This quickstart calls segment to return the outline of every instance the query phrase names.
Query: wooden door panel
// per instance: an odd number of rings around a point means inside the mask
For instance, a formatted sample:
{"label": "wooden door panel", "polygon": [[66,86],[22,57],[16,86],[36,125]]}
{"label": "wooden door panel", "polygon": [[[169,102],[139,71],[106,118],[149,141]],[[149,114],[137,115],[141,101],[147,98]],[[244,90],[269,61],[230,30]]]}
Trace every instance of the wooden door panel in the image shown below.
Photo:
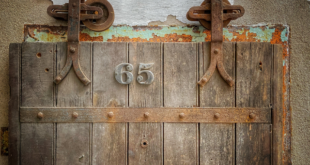
{"label": "wooden door panel", "polygon": [[[21,80],[21,107],[54,107],[54,86],[53,82],[54,76],[54,71],[53,69],[55,65],[54,63],[55,53],[54,55],[55,48],[55,44],[51,43],[22,43],[22,54],[21,65],[22,69]],[[21,123],[21,165],[38,164],[43,164],[52,165],[53,161],[53,123],[47,123],[43,124],[35,123]]]}
{"label": "wooden door panel", "polygon": [[[236,66],[237,67],[236,74],[236,107],[269,107],[271,103],[271,85],[272,63],[272,46],[268,43],[237,43]],[[245,124],[237,123],[236,136],[236,165],[242,164],[246,165],[251,164],[262,164],[266,165],[271,164],[271,128],[270,124]]]}
{"label": "wooden door panel", "polygon": [[[93,107],[128,107],[128,85],[122,85],[117,82],[114,77],[114,69],[119,63],[128,63],[128,47],[127,43],[94,43],[93,52]],[[119,165],[126,164],[127,160],[127,145],[128,123],[93,123],[92,157],[92,163],[95,165],[110,164],[114,164]]]}
{"label": "wooden door panel", "polygon": [[[197,43],[165,43],[164,46],[164,107],[196,107],[198,102],[197,95],[198,97],[197,72]],[[170,165],[177,164],[181,165],[190,164],[197,164],[198,146],[197,148],[198,140],[198,123],[164,123],[164,165]]]}
{"label": "wooden door panel", "polygon": [[[200,164],[210,165],[221,164],[234,164],[235,146],[235,124],[212,124],[200,123]],[[209,81],[204,87],[200,88],[200,107],[235,107],[235,86],[231,87],[225,82],[217,70],[216,69],[212,77]],[[223,61],[226,71],[235,81],[235,43],[231,42],[224,42],[223,49]],[[210,43],[199,43],[199,78],[204,75],[210,64]],[[219,114],[221,118],[225,114]]]}
{"label": "wooden door panel", "polygon": [[[129,107],[163,107],[162,86],[162,48],[162,43],[129,43],[129,63],[134,66],[133,72],[134,78],[132,82],[129,86]],[[130,165],[146,165],[150,164],[159,165],[163,164],[162,160],[163,156],[163,123],[129,123],[129,138],[128,161]],[[142,85],[137,82],[139,63],[153,63],[154,65],[150,70],[154,75],[154,80],[152,84],[146,85]],[[149,114],[149,118],[150,117],[155,114]],[[147,75],[141,74],[143,76]],[[146,78],[144,76],[144,81]]]}
{"label": "wooden door panel", "polygon": [[[90,160],[90,137],[91,123],[57,123],[57,129],[56,152],[56,164],[89,164]],[[72,67],[67,76],[63,79],[61,83],[56,86],[56,103],[57,107],[88,107],[92,106],[92,85],[85,86],[79,81]],[[92,56],[91,52],[92,48],[92,44],[89,42],[85,42],[80,44],[80,54],[79,59],[80,65],[85,75],[90,79],[92,79]],[[57,43],[57,65],[56,69],[58,75],[66,62],[67,48],[67,43]],[[74,121],[74,118],[71,119]]]}
{"label": "wooden door panel", "polygon": [[[272,90],[282,90],[274,84],[281,82],[280,76],[273,68],[279,70],[281,61],[274,62],[274,49],[277,54],[277,58],[281,56],[281,47],[274,47],[269,43],[241,43],[225,42],[223,47],[225,71],[235,80],[235,84],[232,88],[224,81],[216,69],[209,82],[202,89],[196,83],[208,68],[210,61],[210,43],[114,43],[110,42],[100,43],[82,42],[80,46],[80,64],[84,74],[93,82],[86,87],[81,83],[72,69],[58,86],[53,83],[54,78],[59,74],[66,61],[67,49],[67,43],[23,43],[21,47],[14,45],[21,50],[21,60],[14,63],[10,61],[10,65],[21,67],[19,81],[14,81],[19,75],[19,71],[12,73],[12,82],[20,82],[20,107],[128,107],[132,108],[185,107],[269,107],[275,102],[276,111],[280,111],[281,101],[273,96]],[[237,164],[271,164],[271,153],[272,125],[268,124],[252,123],[184,123],[187,116],[178,117],[179,123],[142,122],[130,123],[77,123],[74,118],[68,123],[20,123],[20,164],[126,164],[130,165],[143,164]],[[133,81],[128,85],[118,83],[114,77],[115,67],[122,63],[129,63],[133,65]],[[140,63],[154,63],[150,70],[154,75],[154,80],[152,84],[146,85],[139,84],[137,80]],[[106,113],[106,121],[113,121],[113,117],[109,118]],[[11,147],[18,148],[19,143],[14,143]],[[10,53],[19,53],[10,49]],[[147,75],[141,74],[145,80]],[[19,92],[12,90],[14,95]],[[18,131],[15,137],[18,140]],[[149,119],[144,117],[144,122]],[[148,114],[150,118],[154,114]]]}

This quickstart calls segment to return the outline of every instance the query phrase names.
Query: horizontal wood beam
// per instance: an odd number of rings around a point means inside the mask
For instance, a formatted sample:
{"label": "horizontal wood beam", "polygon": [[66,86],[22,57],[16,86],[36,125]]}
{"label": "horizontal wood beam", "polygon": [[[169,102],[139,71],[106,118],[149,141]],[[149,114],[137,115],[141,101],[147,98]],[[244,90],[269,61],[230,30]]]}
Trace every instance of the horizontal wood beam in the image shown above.
{"label": "horizontal wood beam", "polygon": [[158,108],[32,108],[26,107],[28,108],[20,108],[20,122],[40,122],[44,123],[57,122],[67,123],[82,122],[164,122],[205,123],[271,123],[271,108],[199,108],[195,107],[191,108],[170,108],[166,107]]}

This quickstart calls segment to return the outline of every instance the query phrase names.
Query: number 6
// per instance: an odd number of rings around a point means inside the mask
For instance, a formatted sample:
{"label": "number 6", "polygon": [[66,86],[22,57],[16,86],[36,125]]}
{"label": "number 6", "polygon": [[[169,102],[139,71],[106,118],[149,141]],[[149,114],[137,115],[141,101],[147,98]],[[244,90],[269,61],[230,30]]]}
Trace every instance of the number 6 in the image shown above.
{"label": "number 6", "polygon": [[[141,84],[151,84],[154,80],[154,74],[150,71],[148,69],[152,68],[153,64],[153,63],[146,64],[142,63],[140,63],[139,66],[138,74],[139,76],[137,78],[138,83]],[[141,82],[143,81],[143,76],[139,75],[143,73],[146,73],[147,77],[147,79],[145,82]]]}
{"label": "number 6", "polygon": [[[132,82],[133,78],[133,74],[130,72],[134,69],[133,68],[132,64],[127,63],[124,63],[117,65],[115,69],[115,79],[121,84],[130,84]],[[126,74],[127,75],[127,79],[126,82],[123,81],[122,74]],[[122,73],[122,69],[125,65],[126,66],[126,70],[128,71],[123,71]]]}

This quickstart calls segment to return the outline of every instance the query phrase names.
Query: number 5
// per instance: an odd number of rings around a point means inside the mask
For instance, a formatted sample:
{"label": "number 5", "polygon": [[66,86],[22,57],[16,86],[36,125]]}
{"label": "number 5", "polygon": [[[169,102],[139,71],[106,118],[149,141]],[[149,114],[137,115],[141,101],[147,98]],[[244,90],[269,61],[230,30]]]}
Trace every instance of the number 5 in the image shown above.
{"label": "number 5", "polygon": [[[141,84],[151,84],[154,80],[154,74],[150,71],[148,69],[152,68],[153,64],[153,63],[146,64],[142,63],[140,63],[139,66],[138,74],[139,76],[137,78],[138,83]],[[142,83],[143,79],[143,76],[139,74],[143,74],[141,73],[146,73],[147,77],[147,80],[143,82]]]}

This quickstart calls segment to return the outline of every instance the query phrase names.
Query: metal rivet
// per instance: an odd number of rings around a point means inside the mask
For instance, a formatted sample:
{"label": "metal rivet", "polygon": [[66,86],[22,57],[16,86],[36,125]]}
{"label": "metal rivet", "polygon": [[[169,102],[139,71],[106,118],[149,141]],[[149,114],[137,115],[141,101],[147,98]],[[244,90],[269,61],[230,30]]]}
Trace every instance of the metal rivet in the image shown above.
{"label": "metal rivet", "polygon": [[207,79],[206,78],[202,78],[201,81],[202,82],[207,82]]}
{"label": "metal rivet", "polygon": [[184,118],[185,116],[185,114],[184,113],[180,113],[179,116],[180,118]]}
{"label": "metal rivet", "polygon": [[145,114],[144,112],[144,117],[147,118],[149,117],[149,113],[147,111]]}
{"label": "metal rivet", "polygon": [[221,116],[220,115],[219,113],[215,113],[214,118],[217,119]]}
{"label": "metal rivet", "polygon": [[257,116],[253,113],[250,113],[249,117],[251,118],[249,119],[253,119]]}
{"label": "metal rivet", "polygon": [[215,54],[218,54],[219,52],[218,48],[217,50],[216,48],[214,51]]}
{"label": "metal rivet", "polygon": [[72,118],[77,118],[78,117],[78,113],[77,112],[73,112],[72,116],[74,117]]}
{"label": "metal rivet", "polygon": [[56,79],[57,82],[60,82],[61,81],[61,77],[59,76],[57,76]]}
{"label": "metal rivet", "polygon": [[73,48],[71,45],[70,50],[71,53],[75,53],[75,51],[76,51],[74,47]]}
{"label": "metal rivet", "polygon": [[40,111],[37,115],[38,118],[41,119],[44,117],[43,113],[41,112]]}
{"label": "metal rivet", "polygon": [[114,116],[113,112],[109,112],[108,115],[109,118],[112,118]]}
{"label": "metal rivet", "polygon": [[148,141],[146,140],[142,140],[141,144],[141,148],[142,147],[144,148],[148,146]]}
{"label": "metal rivet", "polygon": [[72,6],[75,7],[76,7],[76,3],[73,3]]}

